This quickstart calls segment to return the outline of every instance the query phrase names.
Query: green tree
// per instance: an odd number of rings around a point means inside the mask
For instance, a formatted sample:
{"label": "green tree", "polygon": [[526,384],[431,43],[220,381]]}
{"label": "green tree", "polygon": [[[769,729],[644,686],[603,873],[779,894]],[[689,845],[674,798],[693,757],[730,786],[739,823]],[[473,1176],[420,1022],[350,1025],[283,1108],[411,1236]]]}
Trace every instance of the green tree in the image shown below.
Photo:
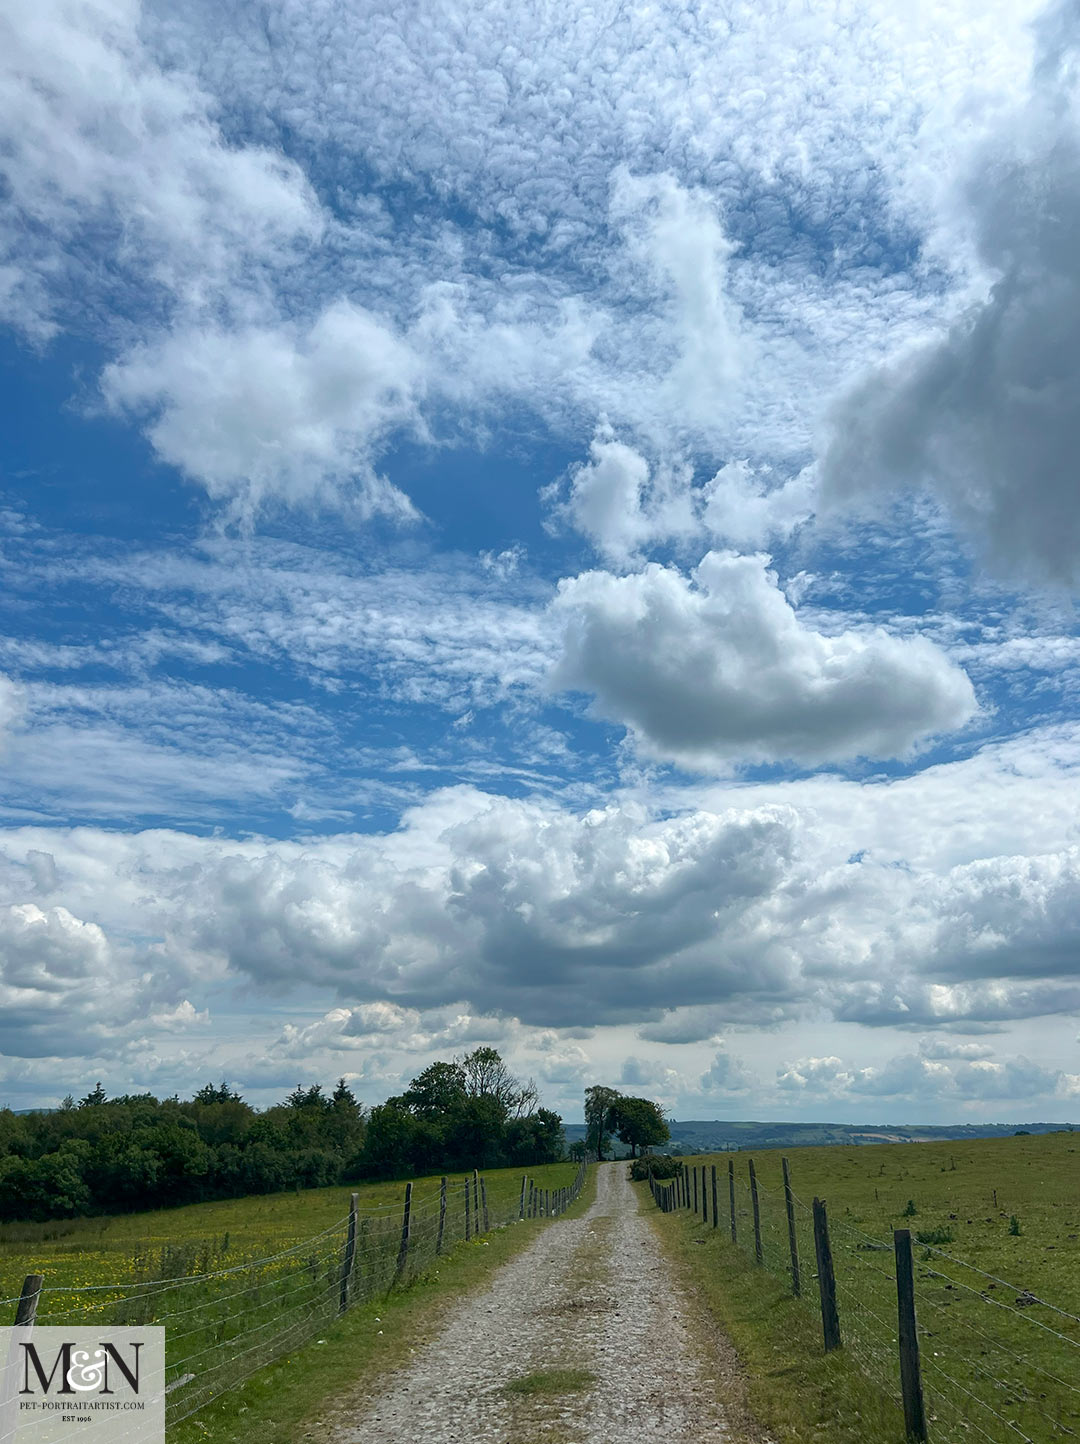
{"label": "green tree", "polygon": [[600,1085],[595,1085],[585,1090],[585,1120],[587,1128],[586,1145],[589,1153],[594,1154],[602,1160],[607,1143],[607,1135],[613,1126],[614,1110],[621,1097],[617,1090]]}
{"label": "green tree", "polygon": [[639,1148],[643,1150],[667,1142],[671,1136],[661,1108],[655,1103],[645,1098],[621,1096],[613,1107],[612,1125],[616,1130],[621,1141],[631,1146],[631,1156],[636,1157]]}
{"label": "green tree", "polygon": [[450,1115],[461,1110],[469,1096],[465,1070],[459,1062],[435,1061],[413,1080],[402,1097],[403,1104],[419,1116]]}
{"label": "green tree", "polygon": [[231,1089],[227,1081],[223,1080],[217,1087],[211,1083],[207,1083],[193,1095],[192,1102],[205,1105],[235,1103],[242,1102],[241,1095]]}

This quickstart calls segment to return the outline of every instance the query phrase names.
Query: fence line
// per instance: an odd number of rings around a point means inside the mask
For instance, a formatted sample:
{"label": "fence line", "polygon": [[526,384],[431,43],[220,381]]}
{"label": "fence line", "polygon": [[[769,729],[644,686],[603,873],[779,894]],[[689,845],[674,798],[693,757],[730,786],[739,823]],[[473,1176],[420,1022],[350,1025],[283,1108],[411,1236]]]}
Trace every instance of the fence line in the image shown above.
{"label": "fence line", "polygon": [[[783,1180],[777,1189],[767,1186],[751,1158],[738,1168],[728,1157],[728,1205],[710,1218],[699,1209],[700,1226],[715,1229],[724,1247],[734,1247],[766,1271],[784,1280],[794,1296],[822,1315],[824,1347],[841,1347],[897,1408],[897,1437],[939,1444],[984,1439],[993,1444],[1044,1444],[1080,1436],[1079,1314],[951,1254],[905,1229],[896,1229],[890,1242],[868,1233],[847,1218],[827,1216],[823,1200],[808,1204],[793,1191],[789,1161],[782,1159]],[[699,1169],[702,1186],[715,1175],[715,1165],[683,1165],[676,1180],[648,1179],[652,1197],[663,1212],[691,1210]],[[822,1276],[822,1241],[835,1279],[832,1288]],[[830,1345],[829,1300],[836,1311],[836,1332]],[[1015,1304],[992,1295],[990,1287],[1011,1291]],[[963,1277],[967,1270],[990,1286],[976,1287]]]}
{"label": "fence line", "polygon": [[226,1268],[177,1277],[73,1287],[35,1283],[29,1297],[0,1301],[3,1307],[17,1307],[26,1324],[164,1325],[166,1329],[166,1423],[171,1426],[236,1388],[269,1363],[313,1339],[356,1303],[373,1301],[423,1275],[437,1259],[464,1242],[524,1220],[526,1194],[536,1201],[532,1216],[556,1217],[578,1199],[588,1171],[582,1160],[571,1186],[543,1191],[524,1174],[519,1192],[490,1194],[478,1173],[452,1183],[446,1178],[432,1197],[413,1199],[413,1184],[407,1184],[404,1201],[361,1207],[358,1194],[352,1194],[349,1212],[330,1226],[284,1250]]}

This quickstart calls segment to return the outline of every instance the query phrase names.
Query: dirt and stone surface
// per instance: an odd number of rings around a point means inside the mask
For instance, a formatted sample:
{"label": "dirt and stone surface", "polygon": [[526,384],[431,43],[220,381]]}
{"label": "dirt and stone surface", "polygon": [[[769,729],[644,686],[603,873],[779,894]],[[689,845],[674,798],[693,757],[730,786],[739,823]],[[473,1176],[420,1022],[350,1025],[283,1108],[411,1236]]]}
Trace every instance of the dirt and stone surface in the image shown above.
{"label": "dirt and stone surface", "polygon": [[[733,1351],[703,1325],[672,1275],[652,1226],[640,1210],[624,1164],[599,1166],[596,1199],[583,1217],[556,1220],[522,1253],[503,1266],[490,1285],[462,1301],[441,1331],[384,1381],[381,1393],[335,1424],[325,1437],[333,1444],[515,1444],[612,1444],[619,1439],[691,1438],[698,1444],[746,1441],[745,1419],[734,1429],[718,1399],[732,1397],[731,1418],[742,1412],[735,1404],[741,1381]],[[523,1397],[507,1391],[507,1386],[537,1371],[589,1370],[596,1381],[584,1389]]]}

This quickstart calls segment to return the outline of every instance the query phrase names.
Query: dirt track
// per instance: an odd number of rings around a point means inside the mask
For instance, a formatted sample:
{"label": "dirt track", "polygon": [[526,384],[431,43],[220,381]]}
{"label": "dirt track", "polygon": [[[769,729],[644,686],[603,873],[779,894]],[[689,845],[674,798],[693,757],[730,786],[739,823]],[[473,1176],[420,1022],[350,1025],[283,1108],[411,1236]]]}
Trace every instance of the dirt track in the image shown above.
{"label": "dirt track", "polygon": [[[717,1373],[731,1368],[731,1362],[701,1354],[687,1325],[687,1303],[673,1282],[650,1224],[640,1213],[623,1164],[600,1165],[596,1199],[584,1217],[554,1222],[521,1254],[504,1265],[488,1288],[466,1299],[438,1335],[386,1381],[383,1392],[328,1437],[335,1444],[523,1444],[612,1444],[623,1439],[693,1438],[695,1444],[729,1439],[717,1399]],[[522,1397],[506,1393],[506,1385],[534,1370],[590,1369],[596,1384],[581,1391]]]}

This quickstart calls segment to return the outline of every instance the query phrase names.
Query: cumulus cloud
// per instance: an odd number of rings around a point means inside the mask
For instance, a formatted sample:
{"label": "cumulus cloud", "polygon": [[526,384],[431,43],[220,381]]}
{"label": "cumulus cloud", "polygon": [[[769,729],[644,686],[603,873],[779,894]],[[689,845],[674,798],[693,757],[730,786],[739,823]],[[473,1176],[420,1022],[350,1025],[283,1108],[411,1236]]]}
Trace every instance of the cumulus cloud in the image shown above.
{"label": "cumulus cloud", "polygon": [[618,567],[630,567],[655,544],[685,544],[703,537],[740,546],[763,544],[774,538],[787,536],[814,513],[814,483],[808,471],[778,485],[765,469],[757,470],[744,460],[732,462],[719,469],[707,483],[696,487],[690,463],[650,462],[642,451],[616,438],[611,426],[602,426],[592,440],[589,461],[571,470],[567,483],[545,487],[540,495],[551,508],[551,520],[569,525],[586,538],[606,561]]}
{"label": "cumulus cloud", "polygon": [[757,1081],[755,1077],[742,1061],[722,1048],[716,1052],[709,1068],[700,1077],[700,1090],[705,1093],[746,1094],[754,1087]]}
{"label": "cumulus cloud", "polygon": [[406,342],[368,311],[342,301],[325,310],[306,328],[285,325],[226,330],[201,328],[176,332],[106,368],[101,385],[111,405],[154,414],[147,431],[160,456],[203,484],[213,498],[232,502],[248,516],[270,497],[291,504],[313,503],[345,492],[364,518],[379,511],[405,520],[416,515],[407,498],[372,469],[372,450],[391,428],[413,421],[422,368]]}
{"label": "cumulus cloud", "polygon": [[647,1023],[637,1030],[637,1036],[643,1040],[671,1044],[689,1044],[713,1039],[731,1019],[731,1015],[723,1006],[706,1006],[689,1009],[677,1008],[667,1013],[660,1021]]}
{"label": "cumulus cloud", "polygon": [[965,311],[942,338],[915,349],[867,376],[839,408],[822,473],[832,494],[855,498],[872,487],[932,487],[1003,570],[1070,586],[1080,580],[1080,514],[1077,465],[1080,424],[1075,398],[1080,382],[1080,253],[1074,241],[1080,221],[1080,108],[1075,65],[1080,39],[1080,14],[1070,0],[1052,6],[1040,27],[1041,46],[1027,106],[1010,116],[981,147],[962,191],[980,260],[993,279],[988,296]]}
{"label": "cumulus cloud", "polygon": [[[67,977],[92,1028],[106,1019],[121,1041],[153,1013],[195,1026],[221,980],[241,980],[305,999],[315,1016],[276,1027],[268,1041],[284,1059],[323,1059],[327,1072],[372,1051],[460,1050],[482,1040],[522,1044],[520,1025],[565,1030],[524,1045],[567,1062],[568,1029],[632,1022],[650,1043],[693,1045],[732,1025],[777,1023],[814,1014],[873,1028],[919,1030],[918,1063],[956,1067],[995,1059],[978,1035],[1022,1019],[1080,1009],[1080,856],[1067,842],[1053,851],[950,864],[947,854],[962,845],[981,853],[994,834],[968,830],[997,779],[1019,787],[1045,841],[1048,817],[1040,799],[1062,792],[1062,774],[1018,778],[1008,753],[975,792],[967,764],[953,764],[920,781],[917,839],[938,828],[941,853],[907,851],[908,834],[894,825],[894,808],[914,826],[909,781],[857,788],[829,778],[785,792],[799,807],[748,805],[761,788],[738,788],[739,807],[686,807],[686,796],[670,791],[655,811],[627,798],[585,812],[544,800],[499,797],[460,787],[432,793],[389,832],[290,840],[224,838],[171,831],[21,828],[0,834],[0,886],[17,907],[9,919],[7,978],[22,989],[34,964],[49,974],[27,1002],[43,1028],[55,1017],[52,978]],[[6,1052],[57,1051],[61,1039],[21,1024],[5,1034]],[[847,859],[853,835],[873,845],[860,861]],[[131,983],[132,1013],[116,1012],[115,999]],[[1068,836],[1073,818],[1066,808],[1057,829]]]}
{"label": "cumulus cloud", "polygon": [[847,1064],[837,1056],[803,1058],[783,1065],[777,1071],[777,1086],[781,1093],[860,1101],[875,1099],[969,1103],[1069,1096],[1071,1077],[1060,1070],[1048,1069],[1021,1056],[1002,1060],[981,1058],[970,1061],[952,1058],[947,1061],[927,1056],[921,1050],[919,1054],[897,1054],[879,1065],[862,1067]]}
{"label": "cumulus cloud", "polygon": [[[590,461],[572,470],[566,501],[556,505],[555,514],[589,539],[600,554],[615,564],[625,565],[636,557],[642,547],[657,541],[688,537],[698,529],[686,474],[664,469],[652,470],[643,454],[615,438],[609,428],[603,428],[590,445]],[[556,500],[558,488],[546,490],[546,500]]]}
{"label": "cumulus cloud", "polygon": [[594,571],[561,582],[555,607],[565,626],[563,655],[552,675],[553,686],[593,693],[597,713],[628,726],[643,753],[703,771],[724,766],[734,759],[820,762],[855,756],[887,757],[906,754],[921,737],[961,727],[975,712],[975,696],[968,676],[927,640],[894,637],[880,629],[824,634],[805,626],[778,586],[767,556],[710,552],[688,578],[675,569],[652,563],[629,577]]}
{"label": "cumulus cloud", "polygon": [[658,338],[673,351],[662,384],[668,402],[698,421],[732,404],[731,387],[741,369],[747,345],[740,318],[727,288],[728,261],[735,248],[723,232],[712,197],[702,189],[685,187],[671,174],[632,175],[624,166],[615,172],[611,204],[612,217],[626,229],[631,258],[666,295],[667,325]]}
{"label": "cumulus cloud", "polygon": [[100,925],[79,918],[63,906],[43,908],[33,902],[0,906],[0,1050],[14,1056],[91,1055],[102,1049],[113,1052],[149,1014],[155,1026],[184,1027],[203,1020],[192,1004],[178,994],[184,974],[178,969],[171,979],[169,960],[111,939]]}

